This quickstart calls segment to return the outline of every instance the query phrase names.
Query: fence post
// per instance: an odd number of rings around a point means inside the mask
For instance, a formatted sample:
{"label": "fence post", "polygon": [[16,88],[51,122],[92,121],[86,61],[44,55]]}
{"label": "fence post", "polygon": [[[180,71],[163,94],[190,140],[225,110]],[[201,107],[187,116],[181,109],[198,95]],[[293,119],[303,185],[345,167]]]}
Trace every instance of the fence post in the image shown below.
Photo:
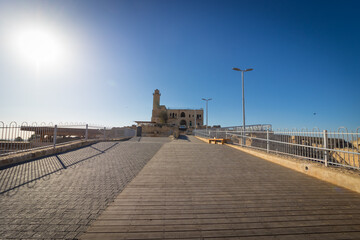
{"label": "fence post", "polygon": [[270,149],[269,142],[269,131],[267,128],[267,152],[268,154]]}
{"label": "fence post", "polygon": [[57,126],[56,124],[54,128],[53,141],[53,146],[55,149],[56,145],[57,133]]}
{"label": "fence post", "polygon": [[88,139],[88,124],[86,124],[85,137],[86,142]]}
{"label": "fence post", "polygon": [[325,149],[324,152],[324,161],[326,168],[328,165],[328,151],[326,150],[328,146],[327,147],[328,143],[327,145],[328,141],[328,137],[327,130],[324,130],[323,133],[323,148]]}
{"label": "fence post", "polygon": [[106,127],[104,127],[104,141],[106,138]]}
{"label": "fence post", "polygon": [[246,146],[246,141],[245,132],[245,128],[243,128],[242,136],[243,135],[242,141],[242,145],[245,146]]}

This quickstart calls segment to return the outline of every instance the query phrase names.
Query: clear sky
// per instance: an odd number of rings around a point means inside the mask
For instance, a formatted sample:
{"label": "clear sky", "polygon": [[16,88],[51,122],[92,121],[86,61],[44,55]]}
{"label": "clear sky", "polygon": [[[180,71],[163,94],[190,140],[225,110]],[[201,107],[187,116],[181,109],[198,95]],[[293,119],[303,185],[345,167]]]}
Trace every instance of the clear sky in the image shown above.
{"label": "clear sky", "polygon": [[157,87],[161,93],[161,104],[174,108],[205,108],[205,102],[200,98],[214,98],[209,103],[209,124],[227,126],[242,125],[241,72],[232,71],[232,67],[255,69],[245,74],[246,124],[270,123],[275,128],[309,128],[334,129],[342,125],[355,130],[360,124],[360,1],[303,1],[289,0],[185,1],[168,0],[120,1],[4,1],[0,1],[0,121],[58,122],[82,122],[115,126],[131,125],[136,120],[151,120],[152,94]]}

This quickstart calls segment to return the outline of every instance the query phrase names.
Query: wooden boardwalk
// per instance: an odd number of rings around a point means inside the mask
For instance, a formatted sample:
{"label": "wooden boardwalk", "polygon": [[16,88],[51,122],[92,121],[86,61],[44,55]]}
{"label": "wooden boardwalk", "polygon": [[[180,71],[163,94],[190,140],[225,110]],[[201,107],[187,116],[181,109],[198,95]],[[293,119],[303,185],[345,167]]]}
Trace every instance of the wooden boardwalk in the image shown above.
{"label": "wooden boardwalk", "polygon": [[164,145],[136,177],[81,237],[83,239],[229,239],[360,239],[360,195],[252,156],[226,146],[206,144],[190,136],[188,140],[176,140]]}

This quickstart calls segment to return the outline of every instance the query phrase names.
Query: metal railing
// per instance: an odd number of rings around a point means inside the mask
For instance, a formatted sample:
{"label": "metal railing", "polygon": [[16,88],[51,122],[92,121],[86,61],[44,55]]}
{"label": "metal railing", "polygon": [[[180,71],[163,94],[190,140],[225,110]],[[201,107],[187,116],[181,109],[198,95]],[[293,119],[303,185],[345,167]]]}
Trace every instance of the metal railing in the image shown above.
{"label": "metal railing", "polygon": [[29,124],[26,122],[21,123],[20,125],[13,121],[9,124],[6,124],[0,120],[0,156],[44,148],[51,146],[55,147],[59,145],[65,144],[76,141],[99,140],[115,139],[125,137],[133,137],[135,134],[135,130],[127,128],[108,128],[101,126],[91,126],[85,123],[61,123],[57,124],[49,123],[50,124],[43,123],[39,124],[35,123]]}
{"label": "metal railing", "polygon": [[252,126],[246,126],[245,131],[240,127],[219,128],[219,129],[198,130],[194,131],[194,135],[206,138],[224,138],[231,139],[233,144],[239,145],[245,147],[263,150],[267,152],[292,156],[323,163],[326,166],[330,165],[351,168],[360,170],[360,127],[353,131],[348,131],[346,128],[342,127],[335,131],[322,130],[315,128],[311,130],[306,129],[296,130],[298,129],[272,130],[271,125],[254,125]]}
{"label": "metal railing", "polygon": [[[255,125],[246,125],[245,127],[246,131],[265,131],[269,129],[272,129],[272,125],[270,124],[257,124]],[[218,128],[215,130],[222,131],[243,131],[243,126],[233,126],[229,127]]]}

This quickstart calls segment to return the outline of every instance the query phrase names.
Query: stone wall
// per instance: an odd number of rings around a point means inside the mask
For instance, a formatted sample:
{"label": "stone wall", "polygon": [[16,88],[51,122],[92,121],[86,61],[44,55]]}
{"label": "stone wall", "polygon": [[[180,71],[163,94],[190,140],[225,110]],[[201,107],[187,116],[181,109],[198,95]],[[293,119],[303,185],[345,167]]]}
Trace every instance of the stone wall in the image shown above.
{"label": "stone wall", "polygon": [[142,136],[147,137],[165,137],[170,136],[174,134],[174,132],[178,131],[177,127],[163,126],[159,125],[157,126],[142,126]]}
{"label": "stone wall", "polygon": [[184,125],[188,128],[193,128],[195,125],[195,120],[197,126],[203,126],[203,110],[195,110],[175,109],[168,109],[167,112],[168,116],[168,120],[167,123],[169,124],[173,124],[177,126]]}

